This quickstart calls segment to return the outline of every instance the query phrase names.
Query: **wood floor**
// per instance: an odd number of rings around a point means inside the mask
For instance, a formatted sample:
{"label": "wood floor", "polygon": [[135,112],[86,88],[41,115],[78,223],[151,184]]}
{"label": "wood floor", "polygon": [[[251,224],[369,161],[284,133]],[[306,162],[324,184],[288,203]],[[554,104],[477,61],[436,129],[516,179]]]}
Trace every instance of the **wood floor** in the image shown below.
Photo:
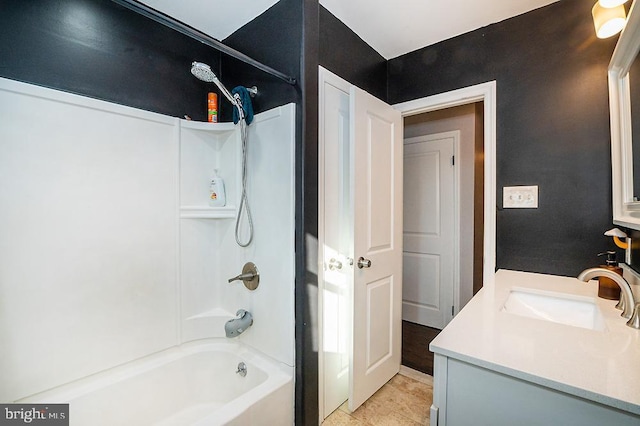
{"label": "wood floor", "polygon": [[437,335],[441,330],[436,329],[413,323],[406,321],[402,321],[402,354],[401,361],[402,365],[429,375],[433,377],[433,353],[428,350],[429,344]]}

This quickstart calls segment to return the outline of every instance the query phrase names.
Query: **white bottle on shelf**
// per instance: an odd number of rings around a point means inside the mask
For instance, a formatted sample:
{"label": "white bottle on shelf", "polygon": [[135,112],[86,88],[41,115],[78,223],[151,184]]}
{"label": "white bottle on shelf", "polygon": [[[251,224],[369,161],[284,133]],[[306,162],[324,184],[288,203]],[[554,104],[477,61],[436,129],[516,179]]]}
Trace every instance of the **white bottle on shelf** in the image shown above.
{"label": "white bottle on shelf", "polygon": [[222,207],[226,205],[226,197],[224,183],[223,179],[219,177],[217,173],[217,169],[215,169],[213,176],[211,179],[209,191],[210,193],[209,205],[212,207]]}

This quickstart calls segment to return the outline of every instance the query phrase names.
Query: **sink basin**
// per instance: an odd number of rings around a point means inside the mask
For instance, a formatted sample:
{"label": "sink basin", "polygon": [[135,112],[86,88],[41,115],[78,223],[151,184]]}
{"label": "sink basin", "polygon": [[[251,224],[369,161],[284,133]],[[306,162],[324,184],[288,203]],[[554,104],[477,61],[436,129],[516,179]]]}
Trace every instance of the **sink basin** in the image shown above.
{"label": "sink basin", "polygon": [[601,331],[606,330],[604,319],[593,298],[530,289],[512,288],[510,293],[501,311],[526,317],[578,327]]}

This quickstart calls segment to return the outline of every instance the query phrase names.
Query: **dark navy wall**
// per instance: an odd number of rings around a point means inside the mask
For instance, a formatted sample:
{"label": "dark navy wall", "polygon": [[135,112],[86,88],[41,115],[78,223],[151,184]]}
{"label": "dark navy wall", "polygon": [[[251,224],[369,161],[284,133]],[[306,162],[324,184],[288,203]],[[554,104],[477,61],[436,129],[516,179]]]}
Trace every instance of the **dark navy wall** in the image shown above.
{"label": "dark navy wall", "polygon": [[[302,35],[303,29],[301,21],[302,7],[300,0],[281,0],[262,14],[224,39],[223,43],[281,72],[300,80],[301,74],[300,54],[302,47]],[[259,70],[236,59],[222,55],[221,79],[230,89],[236,85],[257,86],[260,93],[253,100],[253,106],[258,110],[267,110],[291,102],[297,102],[301,100],[301,93],[299,84],[293,86],[279,79]]]}
{"label": "dark navy wall", "polygon": [[296,270],[295,313],[296,318],[295,335],[296,339],[295,420],[296,425],[318,425],[318,355],[314,343],[314,315],[317,311],[317,290],[316,259],[308,258],[307,253],[316,253],[318,197],[317,188],[318,152],[318,38],[319,24],[317,0],[281,0],[270,9],[223,41],[227,44],[272,67],[296,77],[299,83],[293,88],[262,74],[258,74],[237,61],[223,59],[223,75],[231,81],[243,82],[268,89],[268,95],[261,94],[254,100],[258,106],[266,108],[293,101],[297,101],[296,152]]}
{"label": "dark navy wall", "polygon": [[[614,247],[609,238],[603,236],[604,231],[612,227],[610,144],[607,68],[617,37],[606,40],[596,39],[591,18],[592,0],[564,0],[531,12],[416,51],[389,61],[389,103],[396,103],[493,80],[497,81],[497,267],[572,276],[598,263],[597,253]],[[502,186],[539,185],[539,209],[502,209]]]}
{"label": "dark navy wall", "polygon": [[325,8],[320,5],[320,32],[319,59],[320,65],[353,84],[384,101],[387,101],[387,61],[377,52]]}
{"label": "dark navy wall", "polygon": [[0,0],[0,76],[177,117],[182,117],[186,114],[197,120],[206,120],[206,93],[212,86],[195,79],[190,73],[190,64],[195,59],[208,63],[218,71],[221,53],[107,0],[28,0]]}

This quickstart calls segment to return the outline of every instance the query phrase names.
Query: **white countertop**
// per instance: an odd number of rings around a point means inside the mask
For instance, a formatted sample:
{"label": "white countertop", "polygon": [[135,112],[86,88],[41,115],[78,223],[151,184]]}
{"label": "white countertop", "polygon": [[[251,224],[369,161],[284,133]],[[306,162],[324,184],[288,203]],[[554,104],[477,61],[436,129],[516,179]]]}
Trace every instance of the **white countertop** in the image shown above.
{"label": "white countertop", "polygon": [[[597,298],[597,280],[584,283],[575,278],[504,270],[500,270],[496,273],[494,286],[483,288],[429,345],[432,352],[580,397],[640,415],[640,331],[626,326],[626,320],[620,316],[621,311],[615,309],[616,301]],[[501,311],[512,287],[527,288],[592,297],[604,316],[606,330],[598,331],[524,317]]]}

